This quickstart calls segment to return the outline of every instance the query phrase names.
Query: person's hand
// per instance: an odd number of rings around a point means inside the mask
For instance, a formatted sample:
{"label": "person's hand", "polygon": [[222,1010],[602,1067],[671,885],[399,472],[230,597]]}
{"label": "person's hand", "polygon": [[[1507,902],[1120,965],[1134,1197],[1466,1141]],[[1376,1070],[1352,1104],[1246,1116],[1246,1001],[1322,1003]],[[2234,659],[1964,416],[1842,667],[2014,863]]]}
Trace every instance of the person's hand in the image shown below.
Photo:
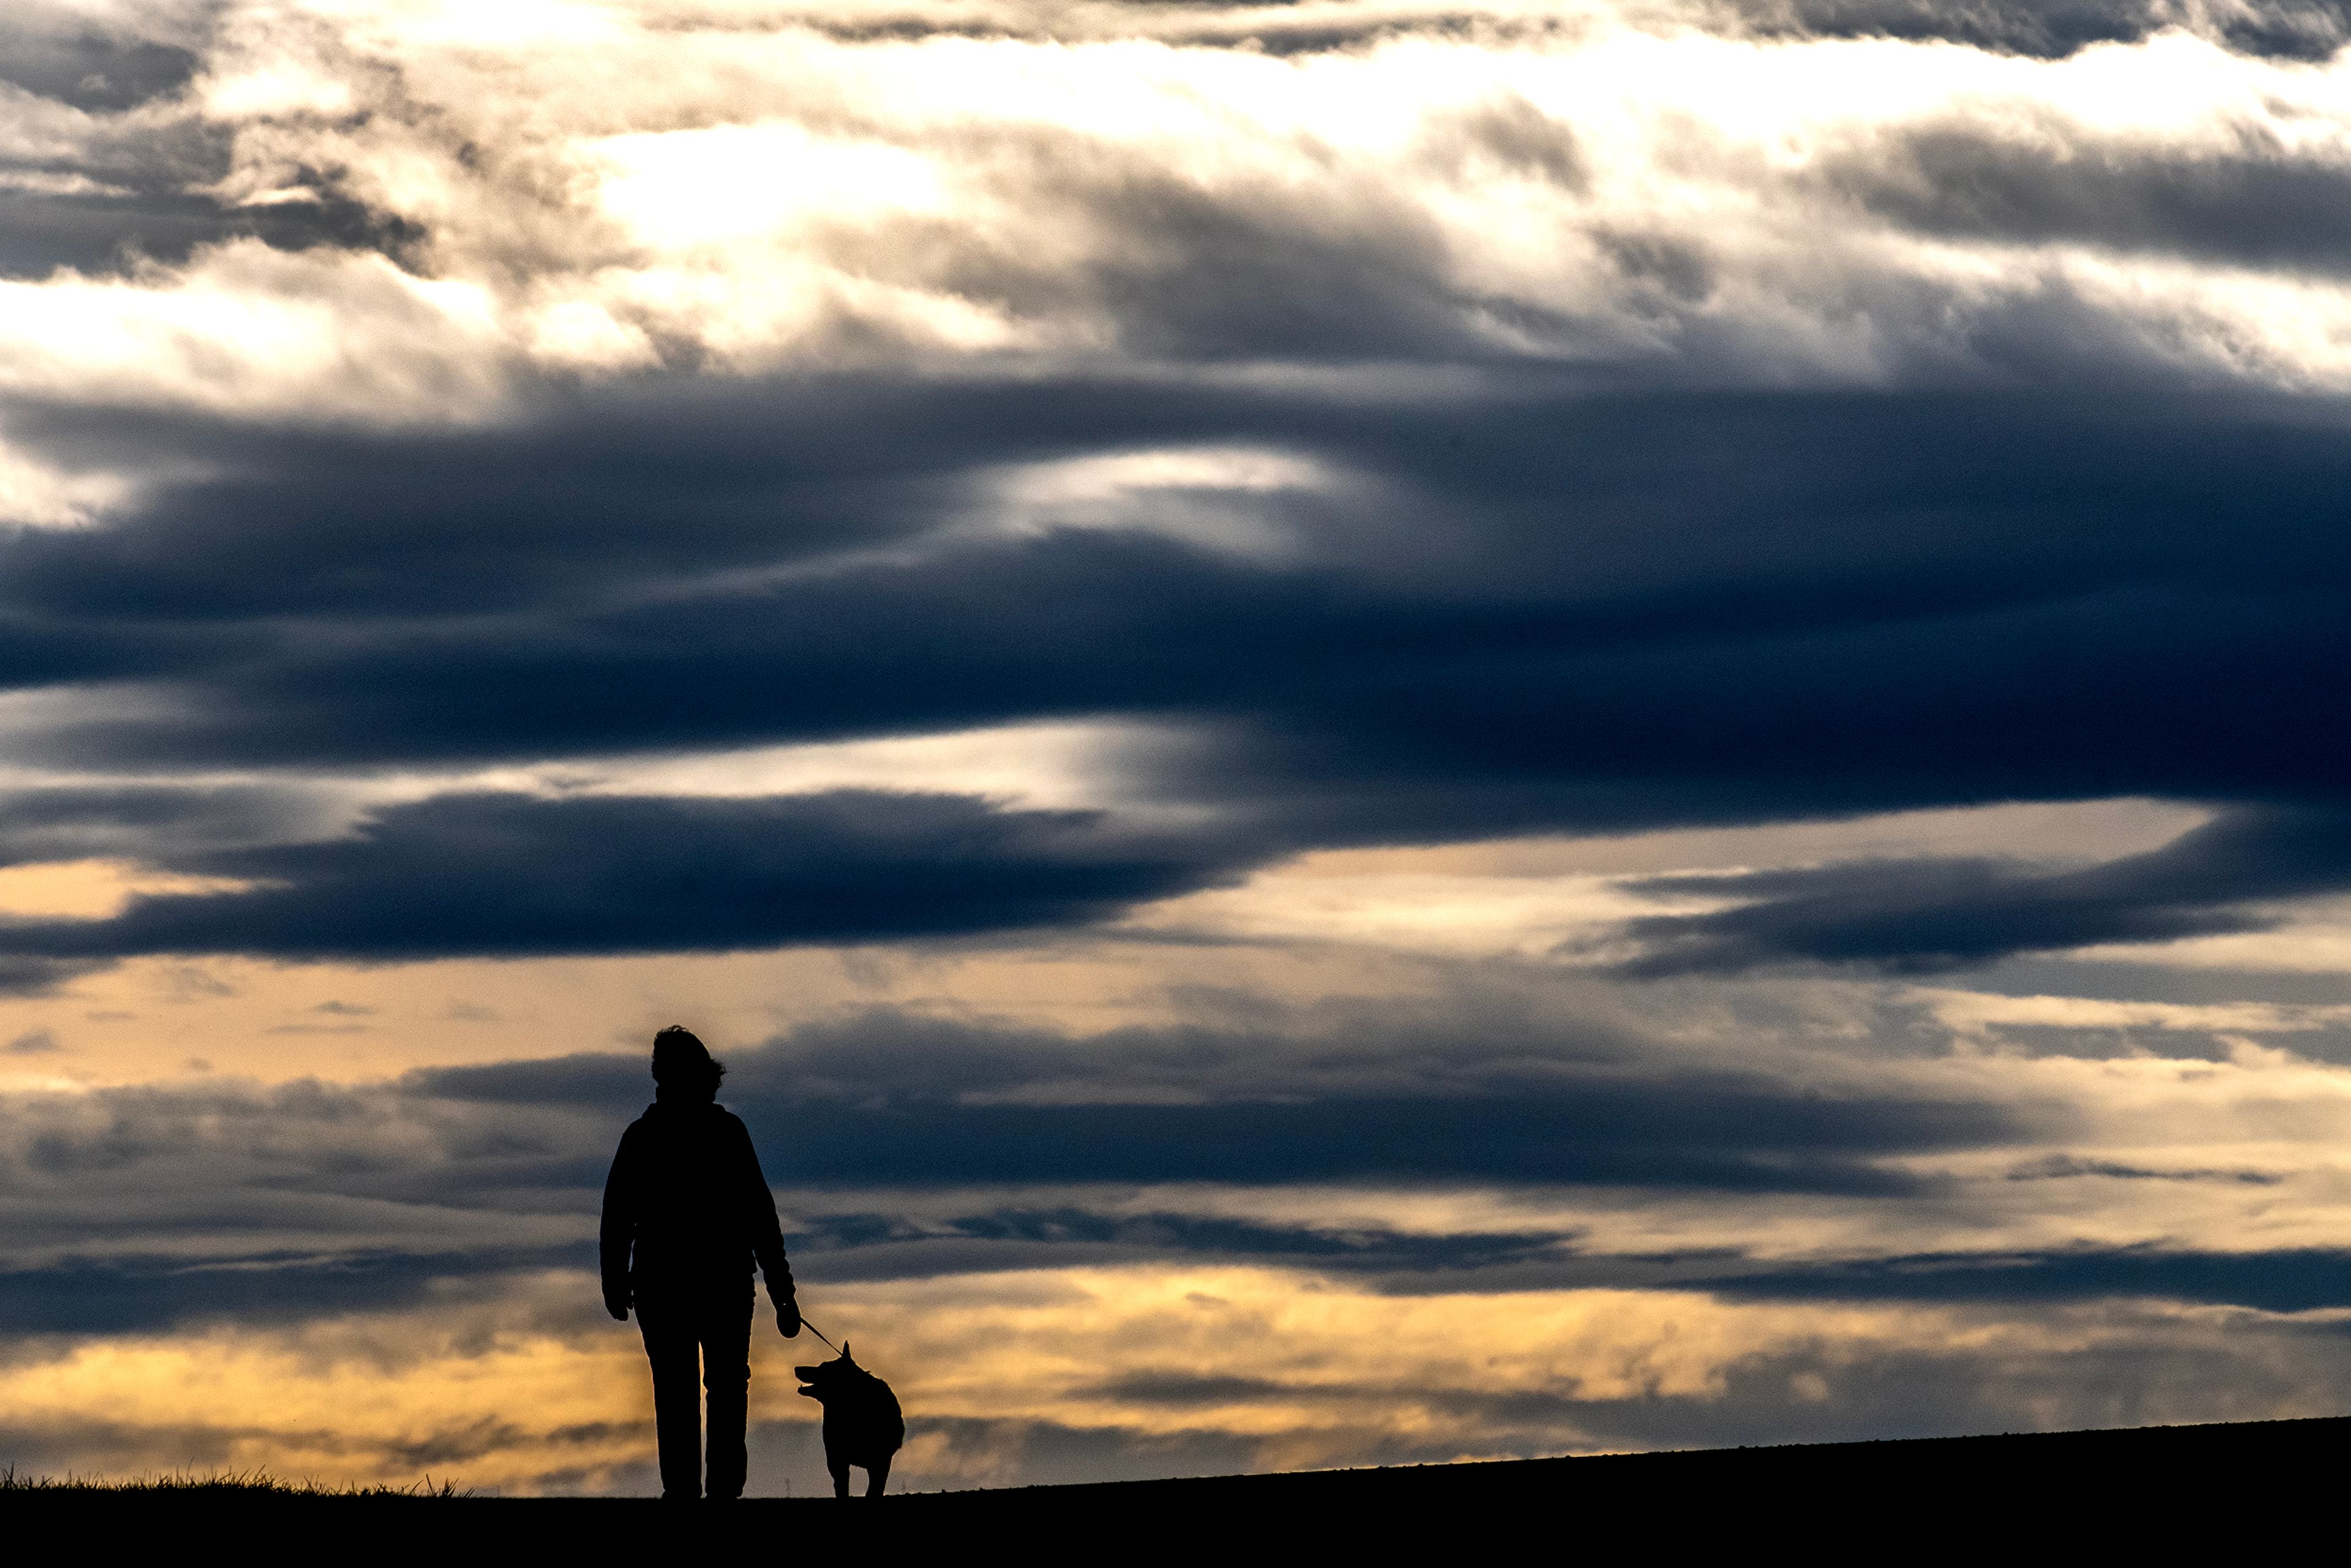
{"label": "person's hand", "polygon": [[617,1321],[628,1321],[631,1302],[627,1294],[607,1292],[604,1297],[604,1303],[610,1315]]}
{"label": "person's hand", "polygon": [[776,1301],[777,1322],[779,1333],[785,1338],[796,1338],[802,1326],[801,1317],[795,1298],[786,1298]]}

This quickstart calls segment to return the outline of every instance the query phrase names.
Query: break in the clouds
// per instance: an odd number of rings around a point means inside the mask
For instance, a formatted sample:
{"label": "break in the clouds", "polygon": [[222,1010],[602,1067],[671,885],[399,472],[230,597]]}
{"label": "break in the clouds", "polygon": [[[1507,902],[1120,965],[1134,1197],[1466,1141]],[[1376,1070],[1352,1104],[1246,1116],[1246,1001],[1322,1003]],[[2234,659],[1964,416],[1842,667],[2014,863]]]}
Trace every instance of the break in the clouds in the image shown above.
{"label": "break in the clouds", "polygon": [[[600,1163],[641,1092],[642,1026],[683,1018],[718,1035],[812,1281],[906,1360],[920,1477],[945,1481],[2293,1410],[2338,1364],[2346,789],[2351,18],[2332,0],[1944,4],[1942,0],[1317,0],[1282,6],[890,0],[494,6],[60,0],[0,20],[0,1459],[296,1464],[371,1477],[453,1461],[518,1488],[640,1487],[645,1436],[579,1283]],[[141,1402],[180,1378],[305,1389],[284,1417]],[[503,1426],[436,1394],[474,1375],[516,1392]],[[1333,1346],[1394,1335],[1401,1373]]]}

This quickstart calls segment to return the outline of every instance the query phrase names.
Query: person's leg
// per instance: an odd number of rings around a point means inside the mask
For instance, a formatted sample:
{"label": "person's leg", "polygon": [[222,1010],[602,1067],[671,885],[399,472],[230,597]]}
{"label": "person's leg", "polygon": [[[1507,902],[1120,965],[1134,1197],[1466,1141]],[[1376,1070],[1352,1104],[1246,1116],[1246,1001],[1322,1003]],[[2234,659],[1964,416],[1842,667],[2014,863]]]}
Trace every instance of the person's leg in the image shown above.
{"label": "person's leg", "polygon": [[664,1500],[697,1500],[702,1493],[701,1401],[697,1382],[699,1345],[691,1315],[679,1322],[679,1315],[657,1308],[650,1312],[640,1301],[637,1316],[652,1370],[660,1471]]}
{"label": "person's leg", "polygon": [[742,1495],[747,1466],[747,1432],[749,1340],[754,1301],[747,1282],[739,1290],[712,1301],[706,1316],[702,1346],[703,1372],[707,1398],[706,1492],[711,1499],[733,1499]]}

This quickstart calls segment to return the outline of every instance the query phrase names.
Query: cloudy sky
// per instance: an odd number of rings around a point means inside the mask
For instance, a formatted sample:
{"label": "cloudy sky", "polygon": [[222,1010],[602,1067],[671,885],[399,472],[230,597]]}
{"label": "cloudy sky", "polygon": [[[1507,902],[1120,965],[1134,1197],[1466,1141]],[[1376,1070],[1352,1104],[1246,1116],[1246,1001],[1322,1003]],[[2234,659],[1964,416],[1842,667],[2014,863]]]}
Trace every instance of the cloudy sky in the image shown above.
{"label": "cloudy sky", "polygon": [[[810,1316],[894,1382],[914,1417],[905,1481],[929,1486],[2341,1412],[2351,1404],[2351,15],[2338,0],[35,0],[0,21],[0,1458],[50,1472],[219,1466],[523,1491],[653,1490],[649,1397],[635,1335],[602,1316],[591,1274],[597,1189],[661,1024],[710,1039],[777,1188]],[[753,1490],[819,1485],[813,1433],[772,1334],[758,1345]]]}

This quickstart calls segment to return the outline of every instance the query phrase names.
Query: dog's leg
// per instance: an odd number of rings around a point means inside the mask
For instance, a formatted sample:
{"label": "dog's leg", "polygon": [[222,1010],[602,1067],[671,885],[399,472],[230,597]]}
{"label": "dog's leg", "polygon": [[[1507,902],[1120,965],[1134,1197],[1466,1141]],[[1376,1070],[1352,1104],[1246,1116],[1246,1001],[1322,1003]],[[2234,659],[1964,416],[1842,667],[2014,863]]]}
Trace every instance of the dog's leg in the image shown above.
{"label": "dog's leg", "polygon": [[846,1457],[837,1453],[829,1442],[826,1448],[826,1462],[832,1480],[836,1498],[850,1497],[851,1465]]}
{"label": "dog's leg", "polygon": [[882,1495],[885,1488],[893,1458],[885,1455],[867,1467],[869,1471],[869,1484],[866,1494],[869,1498]]}

